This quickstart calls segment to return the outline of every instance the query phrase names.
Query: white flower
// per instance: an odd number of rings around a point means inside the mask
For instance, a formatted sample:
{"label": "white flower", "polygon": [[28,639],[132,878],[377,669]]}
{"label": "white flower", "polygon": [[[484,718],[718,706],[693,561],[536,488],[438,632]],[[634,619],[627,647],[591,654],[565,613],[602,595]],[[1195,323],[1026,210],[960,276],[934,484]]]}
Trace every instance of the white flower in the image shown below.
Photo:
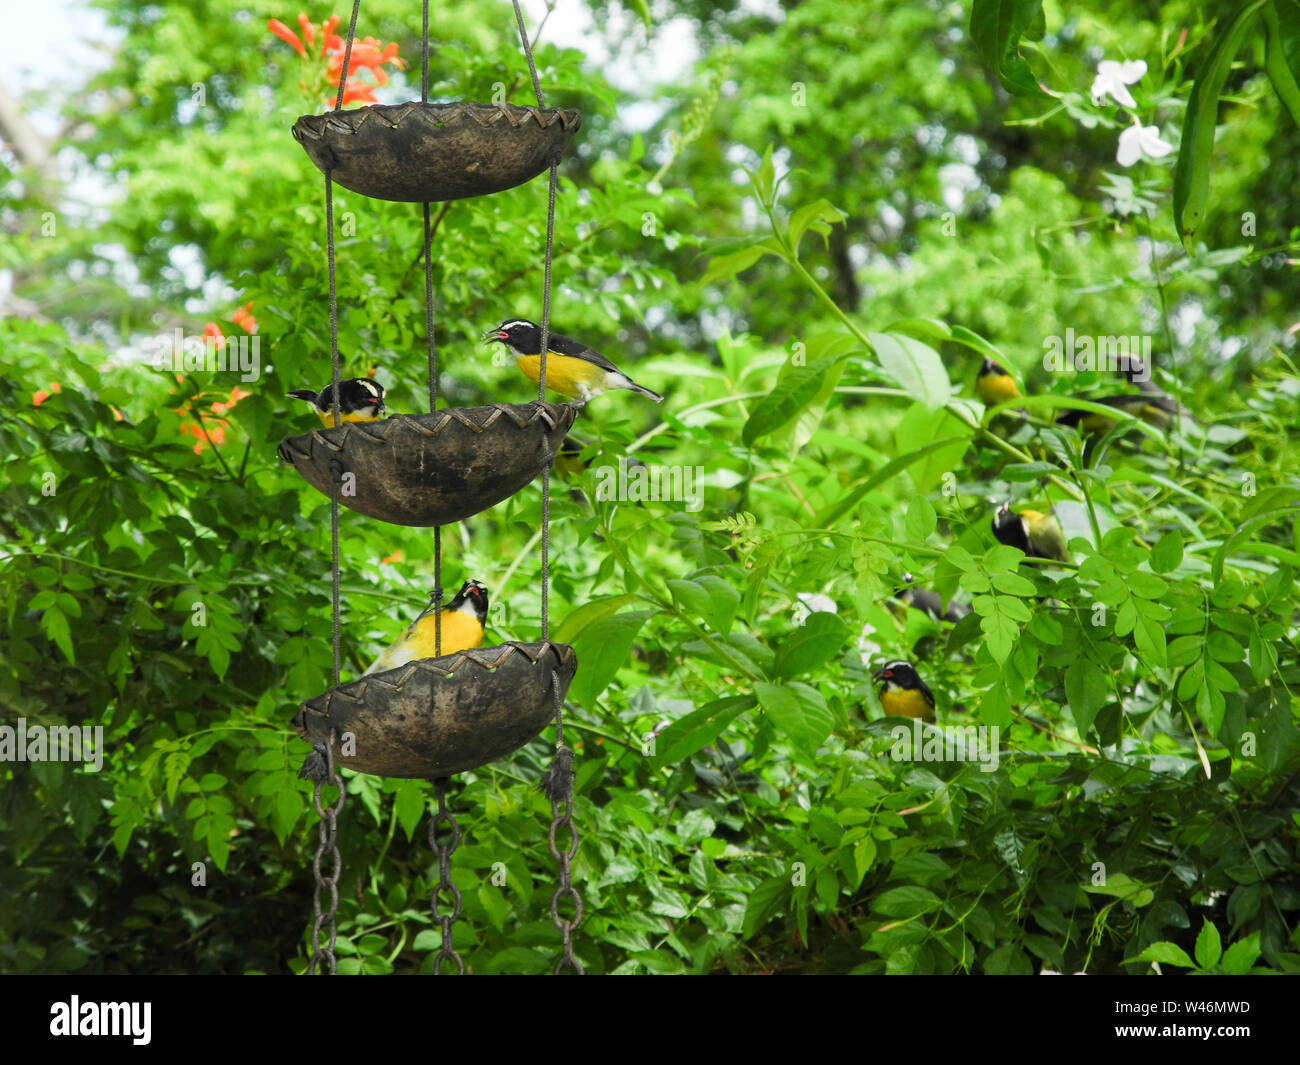
{"label": "white flower", "polygon": [[1112,60],[1103,60],[1098,65],[1098,72],[1091,89],[1091,95],[1095,105],[1102,106],[1107,95],[1114,98],[1116,102],[1128,108],[1136,108],[1136,103],[1126,86],[1138,82],[1147,71],[1147,64],[1141,60],[1120,63]]}
{"label": "white flower", "polygon": [[833,599],[823,594],[798,593],[796,603],[793,609],[793,623],[797,626],[803,626],[812,612],[822,612],[837,613],[837,606]]}
{"label": "white flower", "polygon": [[863,629],[856,642],[856,647],[860,654],[863,667],[870,670],[876,662],[880,660],[883,654],[883,647],[873,639],[877,632],[869,622],[864,624]]}
{"label": "white flower", "polygon": [[1134,124],[1120,133],[1117,155],[1117,161],[1121,166],[1130,167],[1141,158],[1159,159],[1173,151],[1173,146],[1160,139],[1158,126],[1144,127],[1135,116]]}

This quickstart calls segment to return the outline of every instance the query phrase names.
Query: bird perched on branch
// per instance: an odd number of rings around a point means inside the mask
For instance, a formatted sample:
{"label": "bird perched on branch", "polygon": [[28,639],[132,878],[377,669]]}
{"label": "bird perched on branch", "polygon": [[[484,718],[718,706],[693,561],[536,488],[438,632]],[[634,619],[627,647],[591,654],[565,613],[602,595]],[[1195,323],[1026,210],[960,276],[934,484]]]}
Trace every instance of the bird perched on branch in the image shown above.
{"label": "bird perched on branch", "polygon": [[[1125,378],[1139,389],[1139,393],[1098,397],[1075,396],[1127,413],[1165,432],[1178,419],[1185,423],[1203,424],[1185,407],[1151,380],[1149,371],[1139,357],[1129,356],[1121,360],[1119,369]],[[1057,418],[1057,424],[1078,428],[1085,436],[1105,432],[1117,420],[1098,413],[1079,410],[1067,410]]]}
{"label": "bird perched on branch", "polygon": [[[339,387],[340,397],[339,412],[342,423],[376,421],[385,416],[384,387],[374,380],[367,378],[340,380]],[[336,427],[334,416],[334,389],[332,383],[317,393],[309,390],[292,390],[287,396],[310,403],[325,425],[330,428]]]}
{"label": "bird perched on branch", "polygon": [[989,408],[1012,399],[1022,396],[1014,378],[999,364],[986,356],[975,381],[975,390],[979,400]]}
{"label": "bird perched on branch", "polygon": [[899,716],[931,721],[935,720],[935,700],[933,694],[911,664],[903,660],[896,660],[885,663],[872,677],[882,684],[880,699],[882,708],[887,716]]}
{"label": "bird perched on branch", "polygon": [[1010,511],[1009,503],[1004,503],[996,512],[992,520],[993,533],[1001,543],[1021,549],[1027,556],[1067,562],[1071,560],[1059,522],[1053,515],[1027,509],[1017,512]]}
{"label": "bird perched on branch", "polygon": [[[1143,390],[1137,393],[1097,397],[1079,396],[1074,398],[1083,399],[1127,413],[1161,430],[1168,430],[1177,416],[1189,422],[1200,421],[1172,397],[1153,386],[1154,391]],[[1099,413],[1076,409],[1064,411],[1056,420],[1056,424],[1077,428],[1085,436],[1097,434],[1106,431],[1117,419]]]}
{"label": "bird perched on branch", "polygon": [[[645,396],[656,402],[663,401],[661,395],[635,383],[599,352],[571,338],[552,332],[548,335],[547,356],[547,386],[562,395],[585,402],[604,391],[626,389]],[[526,319],[508,319],[482,336],[484,343],[501,342],[513,354],[521,371],[535,383],[539,380],[541,369],[541,328],[536,324]]]}
{"label": "bird perched on branch", "polygon": [[[441,612],[441,656],[481,646],[488,607],[488,589],[478,580],[468,580]],[[394,669],[409,662],[436,656],[435,632],[435,613],[438,605],[431,601],[400,638],[384,651],[367,671],[366,675]]]}

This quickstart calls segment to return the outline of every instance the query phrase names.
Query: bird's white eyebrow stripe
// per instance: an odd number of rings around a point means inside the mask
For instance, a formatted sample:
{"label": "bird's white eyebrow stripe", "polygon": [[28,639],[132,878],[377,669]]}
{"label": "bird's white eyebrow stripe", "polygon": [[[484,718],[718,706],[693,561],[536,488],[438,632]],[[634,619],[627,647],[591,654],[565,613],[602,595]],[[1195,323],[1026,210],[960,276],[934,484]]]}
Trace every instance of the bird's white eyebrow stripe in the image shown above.
{"label": "bird's white eyebrow stripe", "polygon": [[532,326],[532,323],[526,320],[518,319],[505,321],[498,327],[498,331],[508,331],[517,326]]}
{"label": "bird's white eyebrow stripe", "polygon": [[360,379],[363,388],[367,390],[372,395],[378,398],[382,395],[382,389],[374,381],[367,379]]}

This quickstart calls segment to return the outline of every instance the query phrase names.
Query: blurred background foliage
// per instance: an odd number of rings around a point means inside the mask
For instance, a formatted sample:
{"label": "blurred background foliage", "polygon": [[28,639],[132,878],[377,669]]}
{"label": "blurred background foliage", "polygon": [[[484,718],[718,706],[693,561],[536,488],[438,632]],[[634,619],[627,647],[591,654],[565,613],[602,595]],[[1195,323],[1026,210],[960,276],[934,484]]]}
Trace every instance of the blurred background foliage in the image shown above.
{"label": "blurred background foliage", "polygon": [[[742,5],[658,0],[649,7],[591,6],[606,62],[540,41],[537,60],[549,103],[585,113],[560,183],[553,320],[668,396],[660,409],[624,392],[600,397],[580,417],[592,468],[553,492],[551,624],[580,654],[568,715],[578,748],[576,884],[587,904],[576,950],[590,971],[1135,972],[1154,960],[1234,971],[1300,969],[1294,568],[1297,564],[1296,188],[1300,133],[1266,78],[1263,30],[1249,38],[1223,88],[1207,221],[1184,247],[1170,214],[1174,156],[1120,167],[1115,146],[1131,114],[1088,97],[1100,60],[1145,60],[1136,112],[1176,148],[1192,81],[1217,37],[1211,11],[1196,2],[1044,4],[1046,34],[1020,50],[1051,96],[1009,97],[971,42],[971,4],[827,0]],[[287,132],[298,115],[323,108],[319,66],[267,31],[268,18],[298,24],[275,0],[102,0],[120,40],[109,67],[64,99],[59,175],[2,152],[0,267],[11,279],[0,327],[0,535],[0,698],[6,722],[103,725],[104,771],[41,763],[0,766],[0,968],[12,972],[301,972],[307,960],[315,818],[297,769],[308,749],[287,727],[298,704],[330,683],[329,504],[275,458],[276,445],[314,420],[283,393],[329,380],[323,181]],[[547,972],[555,959],[548,805],[533,787],[554,744],[550,731],[510,759],[455,778],[452,803],[466,835],[452,867],[466,904],[455,942],[475,972]],[[540,316],[546,185],[540,180],[497,196],[437,206],[434,275],[444,403],[525,402],[531,385],[476,337],[510,315]],[[341,831],[340,970],[427,973],[440,938],[428,914],[427,783],[352,776]],[[340,338],[346,375],[375,374],[394,412],[420,411],[426,397],[419,209],[337,190]],[[1117,391],[1112,374],[1045,372],[1044,343],[1076,334],[1151,336],[1156,379],[1207,424],[1167,434],[1123,430],[1090,447],[1048,427],[1048,406],[991,416],[970,397],[976,367],[991,352],[1034,394]],[[431,533],[383,524],[342,512],[343,673],[355,676],[422,606],[432,584]],[[488,643],[540,635],[537,487],[445,531],[444,585],[483,579],[492,593]],[[473,0],[434,7],[431,97],[532,102],[509,6]],[[1001,765],[895,761],[869,669],[910,657],[937,694],[941,725],[999,725]],[[1031,573],[992,539],[988,516],[1002,499],[1057,509],[1080,567]],[[213,325],[229,337],[257,328],[261,378],[153,369],[156,339]],[[623,458],[702,471],[703,504],[597,499],[598,470]],[[382,102],[419,97],[418,5],[366,0],[358,33],[400,46]],[[698,41],[700,59],[682,79],[630,88],[615,75],[672,31]],[[942,626],[891,599],[905,573],[977,607],[961,624]],[[1193,944],[1207,921],[1234,945],[1222,956]]]}

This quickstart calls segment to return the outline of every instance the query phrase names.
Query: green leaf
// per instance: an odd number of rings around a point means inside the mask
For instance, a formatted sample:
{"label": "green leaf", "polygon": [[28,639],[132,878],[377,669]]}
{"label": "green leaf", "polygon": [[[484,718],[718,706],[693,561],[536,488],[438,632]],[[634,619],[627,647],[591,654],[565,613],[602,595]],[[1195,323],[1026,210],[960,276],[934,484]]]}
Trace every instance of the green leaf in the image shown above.
{"label": "green leaf", "polygon": [[905,318],[890,322],[885,331],[892,334],[904,334],[923,341],[940,343],[953,339],[953,332],[947,323],[939,319],[929,318]]}
{"label": "green leaf", "polygon": [[915,338],[901,334],[868,333],[868,337],[882,368],[897,386],[932,412],[941,409],[949,400],[952,389],[946,370],[937,351]]}
{"label": "green leaf", "polygon": [[1206,918],[1201,931],[1197,937],[1195,948],[1195,955],[1198,966],[1206,970],[1211,970],[1217,967],[1222,955],[1222,947],[1220,934],[1216,926]]}
{"label": "green leaf", "polygon": [[693,583],[702,588],[707,593],[709,601],[707,607],[702,615],[717,632],[724,635],[729,633],[736,613],[741,601],[741,594],[725,579],[715,574],[704,574],[694,579]]}
{"label": "green leaf", "polygon": [[1142,659],[1152,666],[1162,669],[1167,668],[1166,635],[1163,616],[1158,616],[1150,607],[1135,599],[1130,601],[1137,605],[1137,612],[1134,633],[1135,644]]}
{"label": "green leaf", "polygon": [[1097,663],[1089,659],[1076,659],[1066,670],[1064,684],[1072,715],[1080,736],[1086,736],[1098,712],[1107,700],[1108,692],[1105,676]]}
{"label": "green leaf", "polygon": [[656,738],[655,753],[650,764],[655,769],[681,761],[713,742],[733,720],[757,704],[753,695],[727,697],[710,702],[674,722]]}
{"label": "green leaf", "polygon": [[1243,975],[1249,973],[1261,953],[1260,940],[1260,932],[1256,931],[1229,946],[1222,956],[1220,968],[1226,975]]}
{"label": "green leaf", "polygon": [[702,283],[707,284],[736,275],[751,267],[771,249],[756,245],[730,254],[712,257],[701,279]]}
{"label": "green leaf", "polygon": [[1203,222],[1209,198],[1209,175],[1214,143],[1220,93],[1236,56],[1254,17],[1265,0],[1250,0],[1241,5],[1218,31],[1208,55],[1193,85],[1186,109],[1180,148],[1174,175],[1173,204],[1176,229],[1186,243]]}
{"label": "green leaf", "polygon": [[934,911],[942,906],[942,900],[931,891],[924,887],[912,885],[889,889],[877,896],[872,902],[871,907],[873,911],[890,917],[910,917]]}
{"label": "green leaf", "polygon": [[790,738],[793,743],[808,755],[815,756],[817,749],[830,734],[833,724],[832,716],[823,701],[819,708],[808,696],[806,686],[790,684],[778,685],[758,681],[754,687],[759,704],[775,725]]}
{"label": "green leaf", "polygon": [[746,939],[750,938],[770,920],[788,899],[791,886],[790,878],[786,876],[777,876],[759,883],[749,894],[742,925],[741,936]]}
{"label": "green leaf", "polygon": [[572,643],[574,639],[590,625],[617,612],[623,608],[643,601],[639,595],[628,594],[605,598],[591,599],[565,617],[564,621],[551,632],[550,638],[557,643]]}
{"label": "green leaf", "polygon": [[66,615],[61,611],[57,605],[50,605],[41,616],[41,626],[47,637],[57,645],[70,664],[75,664],[75,651],[71,640],[69,623]]}
{"label": "green leaf", "polygon": [[1158,964],[1168,964],[1188,968],[1196,968],[1195,964],[1182,948],[1170,941],[1159,941],[1150,945],[1140,954],[1134,958],[1126,960],[1125,964],[1130,964],[1136,962],[1154,962]]}
{"label": "green leaf", "polygon": [[779,429],[797,416],[815,397],[829,375],[838,376],[848,352],[821,357],[802,366],[793,366],[788,375],[781,379],[770,393],[755,404],[743,430],[742,439],[746,446],[752,446],[758,439]]}
{"label": "green leaf", "polygon": [[906,411],[895,429],[895,444],[900,456],[888,465],[896,469],[906,469],[918,493],[926,493],[940,485],[944,477],[960,467],[963,458],[971,445],[974,430],[946,409],[936,413],[917,401]]}
{"label": "green leaf", "polygon": [[905,516],[905,527],[908,537],[915,543],[924,544],[937,527],[937,516],[933,506],[925,496],[917,495],[908,504]]}
{"label": "green leaf", "polygon": [[676,605],[685,613],[701,620],[706,620],[712,611],[712,603],[709,593],[703,587],[693,580],[671,579],[665,582]]}
{"label": "green leaf", "polygon": [[[947,459],[955,448],[958,460],[970,444],[970,430],[962,426],[963,435],[950,435],[913,449],[902,449],[907,452],[894,459],[846,492],[835,502],[818,513],[813,520],[813,524],[820,527],[832,526],[846,513],[851,510],[873,489],[922,460],[933,461],[943,470],[951,470],[955,464]],[[925,417],[923,429],[928,432],[933,431],[933,422],[942,420]],[[914,405],[914,409],[926,413],[920,405]],[[944,428],[952,429],[947,423]]]}
{"label": "green leaf", "polygon": [[1032,975],[1034,970],[1029,958],[1016,943],[1005,943],[991,951],[983,964],[983,969],[986,975]]}
{"label": "green leaf", "polygon": [[[796,417],[792,437],[792,453],[796,453],[804,447],[820,427],[823,418],[846,366],[842,363],[824,376],[821,386]],[[816,359],[832,355],[850,354],[859,349],[859,342],[850,335],[840,333],[814,336],[808,341],[804,356]],[[785,366],[781,375],[782,379],[790,374],[790,368]]]}
{"label": "green leaf", "polygon": [[829,232],[829,226],[842,222],[848,217],[843,211],[823,198],[802,207],[792,213],[788,228],[788,235],[791,248],[797,252],[799,242],[809,227],[817,228],[825,234]]}
{"label": "green leaf", "polygon": [[1211,568],[1212,578],[1217,584],[1220,580],[1227,559],[1232,551],[1259,527],[1271,524],[1280,524],[1293,519],[1300,507],[1295,504],[1271,509],[1264,512],[1254,514],[1245,521],[1237,525],[1232,534],[1226,538],[1215,555]]}
{"label": "green leaf", "polygon": [[954,325],[951,330],[951,340],[961,344],[985,357],[989,358],[1006,368],[1011,368],[1010,360],[1002,351],[982,336],[962,325]]}
{"label": "green leaf", "polygon": [[1041,0],[975,0],[972,9],[970,25],[971,36],[984,61],[996,74],[1003,87],[1015,96],[1045,97],[1044,93],[1026,62],[1018,53],[1021,37],[1032,39],[1042,36],[1044,25]]}
{"label": "green leaf", "polygon": [[406,779],[399,781],[394,798],[394,807],[398,822],[402,828],[408,840],[412,839],[425,813],[426,805],[426,797],[422,782],[418,780]]}
{"label": "green leaf", "polygon": [[1177,530],[1171,530],[1164,534],[1152,549],[1150,561],[1152,570],[1157,573],[1168,573],[1177,569],[1182,562],[1184,554],[1184,546],[1181,532]]}
{"label": "green leaf", "polygon": [[769,207],[774,203],[775,184],[773,154],[773,145],[769,144],[765,152],[757,173],[752,175],[752,181],[761,203]]}
{"label": "green leaf", "polygon": [[995,661],[1001,664],[1009,657],[1019,637],[1019,626],[1009,610],[1011,604],[1019,605],[1019,600],[980,594],[972,599],[972,606],[980,618],[981,630],[985,636],[986,646]]}
{"label": "green leaf", "polygon": [[776,678],[785,678],[813,671],[837,655],[849,636],[849,627],[834,613],[819,611],[810,614],[804,624],[779,640],[772,672]]}
{"label": "green leaf", "polygon": [[1110,896],[1124,901],[1136,907],[1144,907],[1150,904],[1154,898],[1154,891],[1145,884],[1123,873],[1109,875],[1105,884],[1097,885],[1086,883],[1082,885],[1083,890],[1091,894]]}
{"label": "green leaf", "polygon": [[654,611],[637,611],[607,617],[588,626],[572,642],[580,665],[569,689],[569,698],[578,704],[588,708],[594,707],[597,698],[613,679],[618,670],[628,658],[630,648],[645,621],[653,615]]}
{"label": "green leaf", "polygon": [[1272,0],[1262,10],[1266,28],[1266,70],[1274,89],[1289,111],[1295,124],[1300,125],[1300,86],[1296,83],[1300,72],[1300,3],[1295,0]]}

